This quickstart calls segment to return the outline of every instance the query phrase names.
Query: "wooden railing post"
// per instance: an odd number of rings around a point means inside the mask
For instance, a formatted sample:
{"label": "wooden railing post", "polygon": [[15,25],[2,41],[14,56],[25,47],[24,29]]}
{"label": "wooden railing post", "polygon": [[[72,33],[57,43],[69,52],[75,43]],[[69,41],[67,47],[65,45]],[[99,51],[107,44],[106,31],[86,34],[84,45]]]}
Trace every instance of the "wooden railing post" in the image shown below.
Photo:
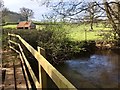
{"label": "wooden railing post", "polygon": [[[41,90],[42,88],[42,90],[47,88],[47,75],[49,75],[49,76],[54,82],[58,87],[59,89],[66,88],[67,90],[71,89],[76,90],[78,89],[72,85],[64,76],[49,63],[45,58],[45,50],[42,48],[38,47],[38,51],[37,51],[31,46],[23,39],[18,35],[12,34],[8,34],[9,36],[18,38],[23,45],[25,45],[25,46],[29,51],[36,59],[38,61],[39,75],[39,80],[38,82],[37,78],[34,73],[28,61],[27,60],[26,56],[24,55],[22,47],[20,46],[21,45],[11,40],[8,41],[11,43],[19,46],[20,52],[18,51],[16,52],[20,53],[21,51],[21,54],[24,60],[29,72],[30,72],[30,74],[32,78],[32,80],[33,80],[37,90]],[[10,46],[10,48],[16,51],[17,50],[13,48],[15,47]]]}
{"label": "wooden railing post", "polygon": [[9,46],[11,46],[11,42],[10,44],[9,40],[11,40],[11,34],[10,36],[8,32],[8,47]]}
{"label": "wooden railing post", "polygon": [[[38,62],[38,66],[39,74],[39,80],[41,88],[42,89],[48,88],[47,87],[47,75],[45,71],[42,67],[40,62]],[[44,58],[45,56],[45,50],[42,48],[38,46],[37,49],[38,47],[38,51]]]}

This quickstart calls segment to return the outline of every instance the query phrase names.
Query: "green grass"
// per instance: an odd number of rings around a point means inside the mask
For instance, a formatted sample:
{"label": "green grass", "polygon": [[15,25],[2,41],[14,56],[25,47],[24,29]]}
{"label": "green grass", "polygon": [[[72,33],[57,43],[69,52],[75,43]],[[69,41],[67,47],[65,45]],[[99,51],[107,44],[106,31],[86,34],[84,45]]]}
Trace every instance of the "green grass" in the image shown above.
{"label": "green grass", "polygon": [[[102,26],[94,26],[96,25],[93,26],[94,30],[93,31],[89,31],[90,29],[90,25],[86,25],[82,24],[84,25],[78,25],[80,26],[74,25],[70,26],[69,24],[69,26],[65,26],[65,27],[69,34],[68,35],[69,38],[74,41],[78,41],[91,40],[99,40],[103,39],[103,36],[99,36],[99,35],[101,32],[102,31],[107,31],[112,29],[110,28],[106,28],[101,25]],[[86,39],[85,36],[85,29],[86,31]]]}
{"label": "green grass", "polygon": [[17,25],[7,25],[3,26],[4,30],[6,28],[16,29]]}
{"label": "green grass", "polygon": [[36,25],[36,29],[39,30],[41,30],[46,27],[43,25]]}
{"label": "green grass", "polygon": [[99,40],[103,38],[97,35],[99,33],[95,32],[86,32],[86,34],[85,36],[85,32],[73,32],[75,33],[71,33],[67,36],[72,40],[74,41],[78,41],[91,40]]}
{"label": "green grass", "polygon": [[[68,34],[67,35],[69,38],[70,39],[73,41],[77,41],[92,40],[99,40],[103,39],[103,36],[99,36],[97,35],[101,33],[101,31],[103,31],[106,30],[104,31],[111,30],[111,28],[106,28],[102,25],[104,24],[99,24],[96,26],[95,24],[93,27],[94,31],[89,31],[90,29],[90,25],[89,24],[85,25],[86,24],[78,25],[72,24],[74,25],[64,25],[65,30]],[[16,29],[16,26],[18,25],[5,25],[7,26],[3,26],[3,28],[9,28]],[[43,25],[36,25],[36,27],[39,31],[40,28],[41,30],[46,27]],[[85,29],[86,31],[86,39],[85,36]]]}
{"label": "green grass", "polygon": [[[5,29],[7,28],[16,29],[17,25],[6,25],[2,27]],[[36,25],[36,28],[39,29],[43,29],[45,27],[42,25]]]}

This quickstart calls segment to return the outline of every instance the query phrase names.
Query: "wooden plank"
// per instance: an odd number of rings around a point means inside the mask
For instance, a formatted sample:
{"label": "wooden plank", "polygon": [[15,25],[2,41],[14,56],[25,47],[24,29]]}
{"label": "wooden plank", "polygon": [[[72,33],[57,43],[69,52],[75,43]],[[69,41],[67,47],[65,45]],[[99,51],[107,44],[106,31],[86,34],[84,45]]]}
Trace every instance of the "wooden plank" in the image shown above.
{"label": "wooden plank", "polygon": [[[19,47],[22,54],[23,55],[24,60],[26,64],[32,78],[35,84],[35,85],[37,88],[40,88],[40,85],[31,67],[30,66],[29,62],[27,60],[20,45],[18,44]],[[10,46],[10,48],[16,51],[17,53],[19,53],[19,51],[15,50],[13,47]],[[22,56],[20,55],[22,60]],[[29,86],[31,86],[29,85]],[[22,61],[23,62],[23,61]],[[28,84],[29,84],[29,83]]]}
{"label": "wooden plank", "polygon": [[32,86],[31,87],[30,81],[28,77],[28,75],[26,71],[24,62],[20,52],[12,47],[11,45],[10,47],[11,49],[15,51],[15,52],[19,54],[22,64],[22,65],[24,72],[25,75],[24,75],[26,79],[27,88],[31,90]]}
{"label": "wooden plank", "polygon": [[[42,67],[40,63],[41,62],[38,62],[39,74],[39,80],[41,87],[41,89],[46,88],[47,88],[47,76],[45,71]],[[43,48],[38,47],[38,52],[45,57],[45,50],[41,49]]]}
{"label": "wooden plank", "polygon": [[22,74],[22,69],[23,68],[19,67],[18,68],[17,67],[15,71],[16,73],[16,80],[17,88],[22,89],[27,89],[26,84],[23,73]]}
{"label": "wooden plank", "polygon": [[2,80],[4,79],[2,77],[3,73],[1,72],[5,72],[4,71],[2,67],[2,48],[0,48],[0,90],[2,90],[3,84]]}
{"label": "wooden plank", "polygon": [[33,55],[38,61],[41,65],[43,68],[55,83],[58,87],[58,88],[62,89],[60,88],[64,88],[71,89],[71,88],[76,90],[76,89],[66,78],[53,67],[42,55],[41,56],[39,52],[38,52],[31,46],[23,39],[18,35],[12,35],[11,33],[11,35],[16,37],[19,38],[19,39],[26,47]]}
{"label": "wooden plank", "polygon": [[38,57],[40,56],[36,57],[40,59],[37,60],[39,60],[43,68],[44,68],[47,73],[55,83],[59,88],[68,88],[68,89],[72,88],[76,89],[75,88],[64,76],[60,73],[49,63],[42,57]]}
{"label": "wooden plank", "polygon": [[43,56],[38,53],[40,52],[38,52],[31,46],[23,39],[19,36],[17,36],[19,39],[26,47],[33,55],[38,61],[38,63],[39,61],[41,65],[47,73],[59,88],[65,88],[72,89],[70,88],[76,89],[66,78],[53,67]]}
{"label": "wooden plank", "polygon": [[28,69],[33,80],[36,87],[37,88],[41,88],[40,85],[40,84],[37,79],[29,63],[27,60],[26,56],[24,54],[22,49],[20,45],[18,45],[22,54],[23,57],[26,65]]}
{"label": "wooden plank", "polygon": [[8,42],[13,44],[17,45],[19,44],[11,40],[8,40]]}
{"label": "wooden plank", "polygon": [[[16,82],[15,81],[16,89],[22,90],[20,89],[27,89],[25,79],[23,74],[20,60],[17,59],[17,61],[15,59],[14,64],[14,69],[15,71],[14,72],[15,80]],[[10,48],[18,53],[20,52],[18,51],[11,46],[10,47]],[[17,66],[16,63],[16,61],[17,62]]]}
{"label": "wooden plank", "polygon": [[5,72],[5,69],[1,67],[3,66],[1,64],[0,69],[0,90],[2,90],[4,86],[4,76],[3,76]]}
{"label": "wooden plank", "polygon": [[17,53],[19,54],[19,51],[14,48],[15,47],[9,46],[9,48],[13,50]]}
{"label": "wooden plank", "polygon": [[26,69],[25,70],[25,65],[22,57],[20,53],[19,53],[22,64],[22,65],[24,72],[27,84],[27,88],[30,90],[31,90],[32,86],[31,86],[30,82]]}
{"label": "wooden plank", "polygon": [[[27,89],[26,82],[25,82],[25,79],[23,74],[22,67],[21,67],[21,62],[20,61],[17,61],[18,62],[17,64],[19,65],[15,65],[16,85],[17,85],[17,89],[21,90],[22,89],[26,90]],[[16,61],[15,61],[16,62]],[[16,64],[16,63],[15,64]]]}
{"label": "wooden plank", "polygon": [[4,90],[15,90],[15,84],[14,75],[14,71],[13,67],[9,68],[6,68],[5,81],[4,85],[5,84]]}
{"label": "wooden plank", "polygon": [[16,37],[16,34],[12,34],[8,33],[8,36],[11,36]]}

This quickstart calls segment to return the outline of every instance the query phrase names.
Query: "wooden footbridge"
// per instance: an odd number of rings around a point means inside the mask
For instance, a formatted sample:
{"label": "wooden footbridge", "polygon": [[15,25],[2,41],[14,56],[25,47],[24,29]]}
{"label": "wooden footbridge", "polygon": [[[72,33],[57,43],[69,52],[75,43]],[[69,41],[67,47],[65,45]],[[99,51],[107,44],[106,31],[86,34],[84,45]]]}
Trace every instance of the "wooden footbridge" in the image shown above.
{"label": "wooden footbridge", "polygon": [[[26,89],[31,90],[33,88],[36,90],[47,89],[48,87],[47,88],[48,81],[48,77],[51,78],[51,79],[58,88],[61,89],[70,90],[68,89],[72,90],[70,89],[76,90],[76,87],[73,86],[59,71],[55,69],[56,68],[52,66],[45,58],[45,50],[43,48],[39,47],[37,47],[38,49],[38,51],[36,50],[30,45],[22,38],[18,35],[8,33],[9,39],[9,41],[8,41],[10,49],[14,51],[18,54],[20,59],[22,63],[22,69],[18,70],[19,71],[23,72],[23,77],[21,78],[24,78],[25,84]],[[28,59],[27,58],[24,51],[23,46],[22,48],[23,44],[24,46],[35,59],[37,62],[38,66],[34,67],[31,66]],[[33,68],[38,68],[38,77],[36,77],[35,72],[34,73]],[[15,82],[15,89],[17,90],[17,87]],[[32,83],[30,79],[30,77],[32,79]],[[15,72],[14,69],[13,71]],[[16,78],[15,76],[14,78]],[[24,88],[23,86],[22,88]],[[33,86],[34,84],[34,87]]]}

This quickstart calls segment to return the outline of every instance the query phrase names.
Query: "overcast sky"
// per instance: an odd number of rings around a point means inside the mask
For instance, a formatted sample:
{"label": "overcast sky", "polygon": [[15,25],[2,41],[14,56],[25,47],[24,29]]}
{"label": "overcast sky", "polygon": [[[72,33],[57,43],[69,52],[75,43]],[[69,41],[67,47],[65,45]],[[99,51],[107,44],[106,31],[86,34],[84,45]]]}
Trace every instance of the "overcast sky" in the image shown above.
{"label": "overcast sky", "polygon": [[[34,16],[35,18],[33,19],[37,20],[41,20],[42,18],[42,14],[44,14],[50,11],[50,8],[46,8],[45,6],[40,6],[40,3],[36,2],[38,1],[42,1],[40,0],[3,0],[4,2],[5,7],[6,7],[11,11],[18,12],[19,13],[20,12],[20,8],[25,7],[33,10],[34,12]],[[53,0],[54,2],[59,1],[61,0]],[[63,0],[66,1],[68,0]],[[77,0],[80,1],[82,0]],[[90,0],[92,1],[94,0]]]}
{"label": "overcast sky", "polygon": [[[37,0],[2,0],[4,1],[5,8],[6,7],[11,11],[18,12],[19,13],[20,12],[20,8],[25,7],[33,10],[34,12],[34,16],[35,18],[33,19],[37,20],[41,20],[42,18],[42,14],[44,14],[50,11],[50,9],[45,7],[46,6],[40,6],[40,3],[37,2]],[[84,0],[87,1],[95,1],[93,0]],[[98,1],[102,1],[100,0],[95,0]],[[52,1],[56,1],[58,0],[54,0]],[[82,0],[78,0],[80,1]],[[39,1],[41,0],[38,0]]]}
{"label": "overcast sky", "polygon": [[5,7],[6,7],[11,11],[18,12],[19,13],[20,12],[20,8],[25,7],[33,10],[34,12],[34,16],[35,18],[33,19],[40,20],[42,19],[42,14],[46,13],[50,11],[50,9],[45,7],[46,6],[40,6],[40,4],[34,0],[35,1],[31,0],[3,0],[4,2]]}

